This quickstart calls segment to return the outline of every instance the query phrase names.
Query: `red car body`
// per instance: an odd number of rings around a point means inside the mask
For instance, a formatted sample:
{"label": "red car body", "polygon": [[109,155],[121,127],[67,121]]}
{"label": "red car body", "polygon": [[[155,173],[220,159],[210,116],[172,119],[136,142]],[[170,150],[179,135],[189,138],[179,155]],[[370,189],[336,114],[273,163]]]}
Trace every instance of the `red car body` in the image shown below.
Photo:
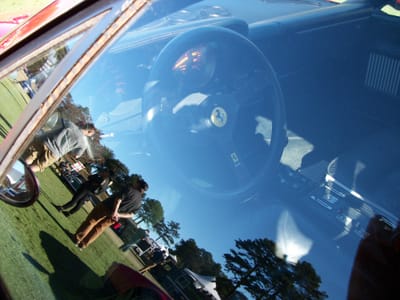
{"label": "red car body", "polygon": [[[0,23],[0,53],[7,49],[11,48],[19,41],[25,38],[35,32],[39,30],[47,24],[67,11],[76,6],[82,1],[55,0],[30,18],[28,15],[19,16],[14,18],[10,21],[4,21]],[[30,19],[26,20],[28,17]],[[18,28],[14,30],[17,26]]]}
{"label": "red car body", "polygon": [[28,15],[20,15],[22,16],[18,16],[11,19],[13,20],[0,21],[0,38],[2,37],[13,30],[16,27],[29,17]]}
{"label": "red car body", "polygon": [[116,291],[121,295],[126,293],[130,290],[139,288],[147,290],[151,292],[153,297],[157,297],[154,299],[163,300],[173,300],[165,292],[158,287],[152,282],[144,276],[138,272],[127,266],[119,263],[114,263],[109,269],[107,273],[106,277],[110,282]]}

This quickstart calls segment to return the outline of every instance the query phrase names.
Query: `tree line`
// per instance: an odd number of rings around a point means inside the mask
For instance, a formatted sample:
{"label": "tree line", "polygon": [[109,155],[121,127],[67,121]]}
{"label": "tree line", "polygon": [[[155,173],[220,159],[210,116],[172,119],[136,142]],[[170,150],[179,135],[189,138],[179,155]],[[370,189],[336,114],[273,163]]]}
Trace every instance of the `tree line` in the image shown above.
{"label": "tree line", "polygon": [[[320,290],[321,280],[312,265],[304,260],[294,265],[275,255],[275,243],[269,239],[235,240],[235,248],[222,255],[225,261],[224,268],[214,261],[212,254],[205,249],[199,247],[194,239],[181,239],[178,243],[174,243],[180,236],[180,224],[172,220],[166,220],[161,202],[144,195],[143,204],[133,221],[137,224],[144,223],[152,230],[158,234],[157,240],[161,239],[166,245],[175,247],[169,251],[178,257],[177,267],[182,268],[187,268],[199,274],[216,277],[218,294],[224,299],[228,299],[235,295],[245,296],[238,289],[243,289],[256,299],[303,299],[318,300],[327,298],[327,294]],[[120,191],[127,185],[142,177],[138,174],[129,174],[129,169],[119,160],[115,156],[113,151],[100,143],[102,132],[98,131],[91,142],[95,157],[83,157],[82,161],[85,165],[108,169],[113,172],[113,184],[111,188],[112,192]],[[71,95],[67,95],[59,108],[62,116],[75,122],[90,121],[89,109],[74,104]]]}

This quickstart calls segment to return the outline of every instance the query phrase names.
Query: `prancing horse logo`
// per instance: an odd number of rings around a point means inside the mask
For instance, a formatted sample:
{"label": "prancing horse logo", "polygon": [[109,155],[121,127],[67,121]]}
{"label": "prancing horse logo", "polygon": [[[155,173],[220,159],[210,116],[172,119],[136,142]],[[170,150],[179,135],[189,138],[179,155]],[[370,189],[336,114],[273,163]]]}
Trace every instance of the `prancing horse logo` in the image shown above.
{"label": "prancing horse logo", "polygon": [[215,107],[212,112],[211,115],[211,122],[217,127],[222,127],[226,125],[228,117],[227,112],[221,107]]}

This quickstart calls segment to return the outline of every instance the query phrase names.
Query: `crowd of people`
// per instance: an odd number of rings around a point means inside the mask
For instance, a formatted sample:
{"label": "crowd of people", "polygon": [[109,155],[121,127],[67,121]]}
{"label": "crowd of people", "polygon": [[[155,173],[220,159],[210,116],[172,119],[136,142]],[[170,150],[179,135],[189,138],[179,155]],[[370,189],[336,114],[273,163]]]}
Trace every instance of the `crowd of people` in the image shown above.
{"label": "crowd of people", "polygon": [[[75,246],[82,250],[86,248],[92,243],[109,227],[118,223],[120,219],[131,219],[141,206],[143,197],[149,186],[145,180],[139,179],[126,185],[124,188],[108,197],[104,200],[95,205],[73,235]],[[88,138],[92,137],[96,132],[95,126],[91,123],[84,123],[76,124],[67,120],[61,120],[61,126],[36,137],[28,148],[24,155],[24,159],[27,165],[31,168],[33,172],[42,172],[47,168],[68,154],[73,155],[75,159],[81,157],[89,148],[89,143]],[[87,180],[80,185],[73,195],[70,201],[62,205],[54,205],[56,209],[67,217],[77,212],[83,205],[87,201],[106,190],[112,182],[113,173],[109,170],[101,170],[98,172],[88,176]],[[130,243],[121,246],[121,251],[126,251],[143,238],[149,234],[148,230],[138,228]],[[156,251],[154,255],[153,264],[139,271],[143,273],[160,263],[165,259],[165,253]]]}

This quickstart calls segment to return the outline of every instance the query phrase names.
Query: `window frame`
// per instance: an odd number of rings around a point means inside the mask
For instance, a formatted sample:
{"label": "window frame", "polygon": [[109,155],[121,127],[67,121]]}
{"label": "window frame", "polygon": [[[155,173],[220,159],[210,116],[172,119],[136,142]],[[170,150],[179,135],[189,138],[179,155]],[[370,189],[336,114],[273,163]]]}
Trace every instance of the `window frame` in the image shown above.
{"label": "window frame", "polygon": [[76,34],[84,32],[82,37],[78,40],[77,44],[65,57],[54,70],[31,100],[9,132],[4,140],[0,145],[0,180],[4,177],[8,170],[24,151],[36,133],[44,124],[47,119],[61,102],[62,98],[79,78],[104,51],[113,41],[117,39],[127,26],[146,10],[149,5],[150,1],[146,0],[126,1],[110,1],[98,1],[92,5],[88,5],[72,15],[67,13],[68,17],[33,39],[20,41],[16,46],[16,50],[0,55],[0,78],[10,73],[34,56],[47,50],[52,46]]}

